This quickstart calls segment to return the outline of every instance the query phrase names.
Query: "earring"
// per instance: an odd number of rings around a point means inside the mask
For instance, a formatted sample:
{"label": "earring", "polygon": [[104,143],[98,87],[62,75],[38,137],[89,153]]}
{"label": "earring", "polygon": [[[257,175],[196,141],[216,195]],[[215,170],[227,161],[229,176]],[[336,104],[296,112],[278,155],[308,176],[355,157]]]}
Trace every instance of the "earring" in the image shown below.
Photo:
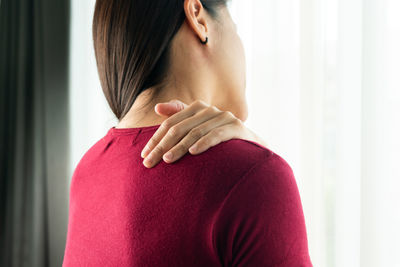
{"label": "earring", "polygon": [[199,41],[203,44],[207,44],[208,40],[208,38],[207,36],[205,41],[201,41],[201,40]]}

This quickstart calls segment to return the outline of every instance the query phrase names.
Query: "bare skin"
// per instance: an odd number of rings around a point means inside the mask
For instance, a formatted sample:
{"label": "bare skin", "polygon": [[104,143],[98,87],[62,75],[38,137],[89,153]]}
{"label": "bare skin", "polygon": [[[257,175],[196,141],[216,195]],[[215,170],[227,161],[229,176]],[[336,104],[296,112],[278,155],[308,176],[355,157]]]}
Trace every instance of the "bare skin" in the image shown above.
{"label": "bare skin", "polygon": [[172,102],[156,104],[155,111],[162,116],[171,116],[163,122],[146,145],[141,154],[142,158],[146,158],[143,163],[148,168],[154,167],[159,162],[161,158],[167,163],[171,163],[179,159],[189,151],[192,155],[199,154],[220,143],[235,138],[249,140],[267,146],[267,144],[253,132],[245,126],[241,120],[237,118],[229,111],[223,111],[202,101],[195,101],[189,106],[178,100],[173,100]]}
{"label": "bare skin", "polygon": [[[146,167],[152,167],[159,162],[163,155],[171,149],[174,157],[171,161],[164,157],[165,162],[171,162],[182,156],[194,142],[198,140],[199,148],[198,153],[220,142],[234,138],[240,138],[263,143],[261,139],[243,125],[248,115],[245,92],[246,82],[244,49],[236,30],[236,26],[232,19],[226,6],[218,8],[218,19],[212,18],[204,8],[199,0],[185,0],[183,4],[186,18],[181,27],[172,40],[168,76],[162,86],[161,93],[155,98],[153,94],[156,88],[149,88],[140,94],[126,116],[122,118],[116,128],[142,127],[162,124],[149,142],[150,152],[143,163]],[[179,99],[181,104],[167,104],[171,99]],[[208,44],[203,44],[199,41],[204,41],[208,36]],[[162,111],[168,110],[167,114]]]}

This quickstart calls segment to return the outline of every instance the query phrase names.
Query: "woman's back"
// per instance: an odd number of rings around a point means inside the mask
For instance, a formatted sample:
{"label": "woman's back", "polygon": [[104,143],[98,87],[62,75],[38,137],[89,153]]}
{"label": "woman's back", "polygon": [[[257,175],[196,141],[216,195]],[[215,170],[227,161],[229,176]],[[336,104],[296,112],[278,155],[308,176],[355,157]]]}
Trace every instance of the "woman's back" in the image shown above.
{"label": "woman's back", "polygon": [[63,266],[256,266],[312,266],[309,258],[303,213],[296,183],[290,166],[279,156],[261,145],[241,139],[234,139],[221,143],[198,155],[187,154],[177,162],[169,164],[162,161],[152,169],[143,166],[140,152],[159,126],[121,129],[111,128],[106,135],[88,150],[76,168],[71,182],[68,233]]}

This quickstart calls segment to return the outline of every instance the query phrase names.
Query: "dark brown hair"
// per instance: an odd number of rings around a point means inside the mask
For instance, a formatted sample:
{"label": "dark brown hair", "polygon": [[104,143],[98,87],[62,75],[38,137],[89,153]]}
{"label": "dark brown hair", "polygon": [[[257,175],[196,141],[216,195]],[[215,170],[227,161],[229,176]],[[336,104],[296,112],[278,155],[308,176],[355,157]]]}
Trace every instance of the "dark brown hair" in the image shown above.
{"label": "dark brown hair", "polygon": [[[186,18],[183,5],[185,0],[96,0],[93,22],[93,39],[98,71],[102,88],[107,101],[119,121],[126,115],[140,93],[151,87],[160,88],[154,92],[153,97],[157,95],[167,75],[169,64],[169,56],[171,40],[179,29]],[[227,0],[201,0],[202,5],[212,18],[218,18],[217,7],[226,5]]]}

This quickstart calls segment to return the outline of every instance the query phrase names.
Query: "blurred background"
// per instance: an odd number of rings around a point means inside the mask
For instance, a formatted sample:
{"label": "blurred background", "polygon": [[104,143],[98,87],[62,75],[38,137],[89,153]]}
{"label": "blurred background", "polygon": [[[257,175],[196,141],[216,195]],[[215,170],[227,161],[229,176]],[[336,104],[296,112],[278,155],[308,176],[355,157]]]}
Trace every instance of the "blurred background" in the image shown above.
{"label": "blurred background", "polygon": [[[271,149],[286,159],[294,171],[301,195],[306,221],[311,259],[315,267],[341,267],[400,266],[400,121],[400,0],[232,0],[229,6],[246,50],[248,118],[245,124],[265,140]],[[0,0],[0,259],[0,266],[62,266],[68,219],[69,182],[76,165],[85,152],[117,122],[107,105],[101,89],[97,73],[91,36],[91,22],[95,0]]]}

